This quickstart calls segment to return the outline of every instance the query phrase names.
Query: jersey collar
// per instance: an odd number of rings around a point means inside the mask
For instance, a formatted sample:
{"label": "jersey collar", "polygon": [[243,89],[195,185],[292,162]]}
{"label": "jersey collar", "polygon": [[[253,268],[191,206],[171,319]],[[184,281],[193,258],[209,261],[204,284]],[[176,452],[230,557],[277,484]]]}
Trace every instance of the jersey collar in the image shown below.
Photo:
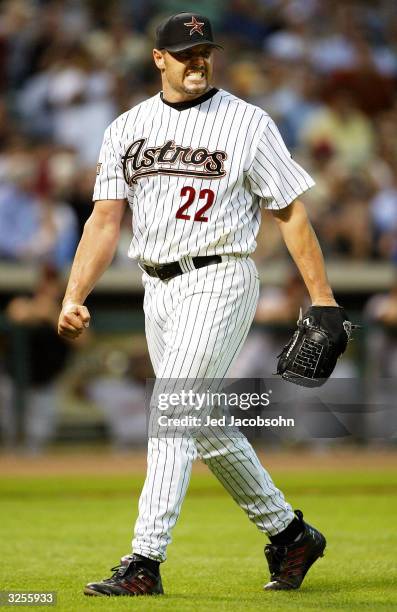
{"label": "jersey collar", "polygon": [[161,99],[164,104],[176,110],[181,111],[194,107],[206,101],[214,96],[220,90],[213,88],[201,96],[190,101],[176,102],[175,103],[166,101],[163,96],[163,92],[161,90],[160,95]]}

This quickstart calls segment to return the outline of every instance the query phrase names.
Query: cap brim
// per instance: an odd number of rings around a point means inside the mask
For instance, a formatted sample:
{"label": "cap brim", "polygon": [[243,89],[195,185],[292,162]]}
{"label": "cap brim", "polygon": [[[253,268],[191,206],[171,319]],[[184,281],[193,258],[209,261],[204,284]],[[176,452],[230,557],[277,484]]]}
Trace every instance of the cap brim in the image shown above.
{"label": "cap brim", "polygon": [[209,46],[223,50],[223,47],[211,41],[206,40],[202,40],[197,42],[186,44],[188,43],[181,43],[178,45],[173,45],[165,47],[162,47],[166,50],[170,52],[178,52],[182,51],[198,46],[205,45]]}

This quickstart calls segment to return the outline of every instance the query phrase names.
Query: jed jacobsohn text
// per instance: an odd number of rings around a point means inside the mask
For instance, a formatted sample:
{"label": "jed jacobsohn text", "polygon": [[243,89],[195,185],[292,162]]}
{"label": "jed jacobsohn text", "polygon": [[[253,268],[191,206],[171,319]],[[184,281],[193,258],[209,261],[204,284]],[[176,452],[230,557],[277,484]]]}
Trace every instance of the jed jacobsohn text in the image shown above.
{"label": "jed jacobsohn text", "polygon": [[280,415],[276,417],[266,418],[259,416],[248,418],[238,418],[231,415],[227,417],[225,415],[218,418],[212,417],[208,415],[203,419],[197,416],[188,415],[180,418],[168,417],[162,414],[158,419],[158,424],[162,427],[190,427],[215,426],[223,427],[227,426],[242,427],[295,427],[295,420],[292,418],[285,418]]}
{"label": "jed jacobsohn text", "polygon": [[160,393],[158,396],[158,409],[164,411],[171,407],[175,407],[179,406],[190,407],[196,410],[200,410],[204,407],[213,406],[235,407],[247,411],[250,407],[269,406],[272,391],[260,393],[225,393],[221,392],[217,393],[208,391],[201,393],[190,390],[189,391],[181,390],[180,392],[170,393]]}

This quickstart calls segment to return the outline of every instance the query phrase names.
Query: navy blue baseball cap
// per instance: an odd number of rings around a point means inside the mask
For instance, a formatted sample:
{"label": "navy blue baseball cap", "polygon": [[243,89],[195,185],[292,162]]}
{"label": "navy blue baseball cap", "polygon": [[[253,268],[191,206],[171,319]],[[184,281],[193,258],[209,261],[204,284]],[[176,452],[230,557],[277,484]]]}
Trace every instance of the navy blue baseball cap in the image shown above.
{"label": "navy blue baseball cap", "polygon": [[198,14],[185,12],[173,15],[161,23],[156,30],[156,48],[160,50],[164,49],[171,52],[179,52],[200,45],[208,45],[222,49],[222,47],[214,42],[211,24],[208,18]]}

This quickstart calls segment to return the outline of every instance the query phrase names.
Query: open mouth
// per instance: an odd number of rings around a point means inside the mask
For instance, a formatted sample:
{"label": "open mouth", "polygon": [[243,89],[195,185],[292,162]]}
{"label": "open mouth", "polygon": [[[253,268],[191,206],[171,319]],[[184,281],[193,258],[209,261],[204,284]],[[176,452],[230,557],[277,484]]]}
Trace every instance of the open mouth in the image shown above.
{"label": "open mouth", "polygon": [[195,69],[197,70],[188,70],[185,76],[188,80],[195,81],[199,81],[205,78],[206,74],[205,70],[199,70]]}

